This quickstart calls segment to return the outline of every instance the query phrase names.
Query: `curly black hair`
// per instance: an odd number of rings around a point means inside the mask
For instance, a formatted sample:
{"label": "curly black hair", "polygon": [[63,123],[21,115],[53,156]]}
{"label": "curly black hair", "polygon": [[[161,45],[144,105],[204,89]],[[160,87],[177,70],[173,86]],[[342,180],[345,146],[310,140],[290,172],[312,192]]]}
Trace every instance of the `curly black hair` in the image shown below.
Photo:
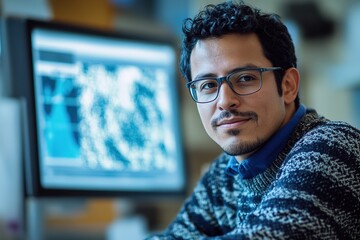
{"label": "curly black hair", "polygon": [[[297,61],[293,42],[287,28],[277,14],[272,14],[262,13],[260,10],[246,4],[242,1],[228,1],[217,5],[209,4],[192,19],[190,18],[185,19],[182,28],[184,35],[184,39],[182,45],[180,60],[180,69],[187,81],[191,81],[190,56],[193,49],[198,40],[214,37],[219,37],[223,35],[234,33],[246,34],[251,33],[255,33],[258,37],[262,46],[265,57],[270,60],[273,66],[282,67],[283,71],[276,71],[275,74],[278,91],[281,97],[282,93],[281,83],[284,71],[288,68],[297,66]],[[299,105],[299,97],[297,97],[294,104]]]}

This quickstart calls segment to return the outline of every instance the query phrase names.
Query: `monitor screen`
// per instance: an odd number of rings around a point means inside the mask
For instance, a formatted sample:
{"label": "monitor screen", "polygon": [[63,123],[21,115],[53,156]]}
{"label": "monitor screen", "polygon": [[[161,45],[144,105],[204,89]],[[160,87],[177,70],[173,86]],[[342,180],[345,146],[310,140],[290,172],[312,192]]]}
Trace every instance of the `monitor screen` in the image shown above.
{"label": "monitor screen", "polygon": [[177,52],[173,41],[165,39],[126,35],[118,32],[105,32],[50,22],[28,20],[23,21],[27,41],[28,55],[22,57],[28,60],[29,77],[24,79],[16,79],[18,86],[23,86],[20,81],[30,81],[28,90],[21,89],[20,97],[24,97],[27,112],[25,116],[32,119],[27,122],[25,130],[30,129],[27,134],[29,156],[25,165],[28,194],[33,195],[76,195],[80,194],[93,195],[152,194],[170,194],[183,192],[185,187],[185,176],[179,115],[178,84],[176,72],[177,64]]}

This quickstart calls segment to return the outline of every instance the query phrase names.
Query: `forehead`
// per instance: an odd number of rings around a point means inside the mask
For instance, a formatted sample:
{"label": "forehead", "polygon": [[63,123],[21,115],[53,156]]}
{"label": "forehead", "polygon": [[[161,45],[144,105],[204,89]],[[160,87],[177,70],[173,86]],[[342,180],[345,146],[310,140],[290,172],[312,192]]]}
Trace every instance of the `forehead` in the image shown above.
{"label": "forehead", "polygon": [[252,33],[253,34],[231,34],[222,36],[219,38],[209,38],[198,41],[191,53],[190,60],[191,71],[193,79],[198,74],[205,74],[212,73],[216,75],[223,75],[235,68],[251,65],[262,67],[271,66],[271,62],[264,55],[262,46],[256,34]]}

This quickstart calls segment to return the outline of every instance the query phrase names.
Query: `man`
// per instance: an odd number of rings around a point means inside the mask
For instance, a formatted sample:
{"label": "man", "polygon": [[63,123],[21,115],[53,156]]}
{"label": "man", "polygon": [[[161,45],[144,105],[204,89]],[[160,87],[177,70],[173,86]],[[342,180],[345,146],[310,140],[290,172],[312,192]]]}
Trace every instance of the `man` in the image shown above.
{"label": "man", "polygon": [[196,103],[203,124],[208,134],[225,151],[212,164],[167,230],[151,239],[313,239],[360,239],[360,131],[342,122],[333,122],[317,115],[314,110],[306,109],[299,101],[298,93],[300,77],[297,69],[293,43],[287,29],[277,15],[265,14],[242,3],[227,2],[217,5],[209,5],[193,19],[186,19],[183,29],[185,35],[181,58],[181,70],[187,80],[190,94]]}

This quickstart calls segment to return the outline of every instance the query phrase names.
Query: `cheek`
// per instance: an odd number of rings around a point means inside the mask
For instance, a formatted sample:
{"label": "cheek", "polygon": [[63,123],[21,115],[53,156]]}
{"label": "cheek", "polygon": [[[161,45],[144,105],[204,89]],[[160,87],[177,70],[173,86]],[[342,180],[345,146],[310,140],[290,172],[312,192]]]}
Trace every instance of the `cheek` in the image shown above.
{"label": "cheek", "polygon": [[277,94],[278,95],[273,94],[272,97],[263,102],[259,107],[259,125],[263,127],[264,128],[264,132],[270,132],[267,134],[272,134],[276,129],[280,128],[283,124],[284,119],[285,115],[285,106],[283,102],[283,99]]}
{"label": "cheek", "polygon": [[211,128],[212,111],[210,106],[205,106],[205,104],[198,104],[198,106],[197,106],[200,118],[205,129],[208,134],[211,135],[212,127]]}
{"label": "cheek", "polygon": [[258,93],[255,93],[259,95],[255,98],[259,101],[258,102],[257,104],[261,107],[262,106],[266,109],[270,111],[274,110],[275,111],[277,110],[275,109],[284,105],[284,101],[283,96],[280,96],[278,92],[277,87],[275,80],[276,79],[268,79],[272,82],[268,81],[262,88],[263,91],[259,91]]}
{"label": "cheek", "polygon": [[253,96],[252,101],[248,101],[248,106],[252,109],[258,114],[259,120],[258,124],[264,128],[273,128],[275,124],[276,128],[284,117],[285,111],[285,106],[283,98],[278,93],[275,85],[270,87],[262,89],[264,91],[260,91]]}

